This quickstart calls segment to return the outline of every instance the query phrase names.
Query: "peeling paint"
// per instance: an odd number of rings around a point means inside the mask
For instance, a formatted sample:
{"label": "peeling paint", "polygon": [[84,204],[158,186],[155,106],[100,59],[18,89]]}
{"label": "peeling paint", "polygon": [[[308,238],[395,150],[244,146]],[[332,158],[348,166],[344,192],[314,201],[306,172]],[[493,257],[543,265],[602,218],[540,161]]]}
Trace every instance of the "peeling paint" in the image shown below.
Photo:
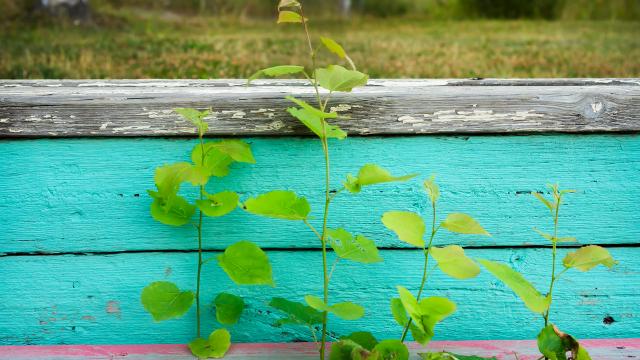
{"label": "peeling paint", "polygon": [[413,116],[407,115],[403,115],[398,118],[398,121],[401,121],[402,123],[409,124],[420,123],[424,122],[424,120],[415,118]]}
{"label": "peeling paint", "polygon": [[107,302],[106,309],[105,308],[106,313],[111,314],[119,318],[121,317],[121,312],[120,305],[119,301],[111,300]]}
{"label": "peeling paint", "polygon": [[468,121],[486,121],[488,122],[502,120],[515,120],[519,121],[523,120],[545,118],[544,114],[537,113],[533,110],[532,110],[498,113],[491,110],[485,110],[459,111],[454,109],[452,110],[447,110],[437,111],[431,114],[427,113],[422,115],[426,118],[434,122]]}
{"label": "peeling paint", "polygon": [[103,130],[108,129],[106,128],[110,125],[113,125],[113,123],[108,121],[104,123],[99,127],[99,130]]}
{"label": "peeling paint", "polygon": [[352,107],[351,105],[347,104],[339,104],[336,106],[330,107],[330,112],[341,112],[350,110]]}

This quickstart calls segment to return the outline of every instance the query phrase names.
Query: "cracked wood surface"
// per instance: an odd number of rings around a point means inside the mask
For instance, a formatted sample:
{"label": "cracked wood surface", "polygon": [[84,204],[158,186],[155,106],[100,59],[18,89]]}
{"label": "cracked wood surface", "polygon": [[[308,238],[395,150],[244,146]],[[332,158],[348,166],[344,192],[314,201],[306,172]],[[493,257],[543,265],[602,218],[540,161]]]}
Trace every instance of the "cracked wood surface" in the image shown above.
{"label": "cracked wood surface", "polygon": [[[289,93],[307,100],[312,98],[312,88],[302,81],[288,80],[260,80],[246,88],[244,80],[20,80],[0,80],[0,137],[141,136],[184,136],[193,134],[193,127],[171,110],[178,107],[214,108],[210,119],[209,135],[242,136],[308,135],[309,131],[284,110],[293,104],[282,98]],[[335,94],[330,105],[351,119],[340,119],[334,122],[352,135],[394,135],[454,133],[467,134],[496,133],[581,132],[636,132],[640,130],[640,79],[485,79],[481,80],[371,80],[368,87],[357,89],[352,94]]]}

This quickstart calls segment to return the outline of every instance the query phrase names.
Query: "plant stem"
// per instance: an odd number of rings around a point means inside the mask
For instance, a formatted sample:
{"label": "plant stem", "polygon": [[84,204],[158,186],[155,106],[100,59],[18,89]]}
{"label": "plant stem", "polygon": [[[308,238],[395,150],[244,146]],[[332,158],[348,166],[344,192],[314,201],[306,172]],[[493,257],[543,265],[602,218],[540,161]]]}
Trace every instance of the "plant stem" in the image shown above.
{"label": "plant stem", "polygon": [[[199,338],[201,335],[201,328],[200,295],[201,272],[203,263],[202,254],[202,230],[203,214],[201,210],[199,210],[199,217],[197,229],[198,231],[198,257],[196,294],[196,321],[197,337]],[[200,132],[199,137],[201,148],[201,163],[204,163],[205,154],[204,151],[204,147],[203,134]],[[205,187],[204,185],[200,185],[199,190],[199,199],[203,200],[204,197]]]}
{"label": "plant stem", "polygon": [[[432,202],[432,225],[430,239],[427,247],[422,249],[425,257],[424,264],[422,279],[416,299],[419,301],[423,292],[427,279],[428,271],[429,256],[432,245],[433,240],[438,229],[435,225],[436,219],[436,206],[435,202]],[[409,320],[405,326],[400,340],[402,342],[404,342],[413,319],[409,316]]]}
{"label": "plant stem", "polygon": [[[558,195],[555,209],[554,222],[554,229],[552,253],[552,268],[550,286],[548,294],[552,300],[552,294],[555,282],[557,278],[555,271],[556,266],[557,246],[558,220],[559,210],[561,203],[561,195]],[[548,326],[551,303],[550,301],[549,306],[544,316],[545,326]]]}

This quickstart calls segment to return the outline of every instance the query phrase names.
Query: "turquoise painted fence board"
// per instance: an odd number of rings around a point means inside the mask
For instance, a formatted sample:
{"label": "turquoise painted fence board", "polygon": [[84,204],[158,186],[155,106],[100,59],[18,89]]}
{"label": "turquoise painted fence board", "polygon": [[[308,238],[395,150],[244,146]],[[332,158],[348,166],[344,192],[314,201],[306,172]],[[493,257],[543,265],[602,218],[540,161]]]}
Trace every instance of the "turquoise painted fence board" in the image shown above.
{"label": "turquoise painted fence board", "polygon": [[[0,344],[92,344],[185,343],[193,337],[194,313],[193,308],[183,319],[154,323],[139,303],[140,290],[150,281],[168,279],[185,288],[193,287],[196,253],[152,253],[93,255],[15,256],[0,257]],[[640,286],[640,247],[611,248],[612,253],[622,264],[610,271],[601,267],[588,274],[576,273],[559,283],[550,318],[565,330],[581,338],[640,337]],[[272,295],[301,300],[304,294],[320,293],[321,275],[319,271],[320,255],[316,250],[306,251],[270,251],[277,287],[235,287],[215,263],[208,264],[204,272],[204,301],[209,302],[218,291],[224,290],[245,296],[248,306],[245,314],[232,331],[234,338],[240,342],[311,340],[306,329],[289,327],[277,328],[272,326],[278,315],[265,305]],[[438,339],[533,339],[543,319],[532,315],[511,292],[484,271],[477,279],[464,281],[453,280],[436,271],[427,293],[447,296],[458,303],[458,312],[438,326]],[[399,328],[393,321],[388,308],[389,297],[396,292],[395,286],[401,284],[415,290],[421,274],[421,256],[418,250],[385,250],[382,254],[385,263],[364,266],[347,262],[339,262],[331,288],[333,300],[351,300],[365,305],[368,313],[361,320],[350,322],[333,319],[330,326],[333,336],[343,335],[357,329],[370,330],[380,337],[399,336]],[[546,288],[550,255],[548,249],[468,249],[470,256],[506,261],[525,274],[540,289]],[[210,309],[205,311],[205,329],[214,328]],[[604,324],[603,319],[609,315],[615,321],[609,325]]]}
{"label": "turquoise painted fence board", "polygon": [[[376,162],[399,174],[419,172],[423,178],[435,172],[442,186],[442,211],[464,211],[476,216],[495,237],[491,238],[445,235],[444,242],[475,246],[545,244],[544,240],[531,231],[531,226],[549,229],[548,213],[528,192],[545,190],[544,183],[557,180],[563,187],[577,189],[578,193],[567,198],[561,221],[562,233],[576,236],[583,243],[616,244],[638,244],[640,237],[640,202],[640,142],[640,137],[632,135],[539,135],[535,136],[512,136],[352,138],[332,144],[334,185],[367,162]],[[61,252],[89,252],[172,249],[194,249],[195,233],[191,227],[173,228],[154,222],[148,214],[149,199],[145,191],[153,187],[153,170],[159,164],[187,160],[193,141],[181,139],[77,139],[0,141],[0,171],[3,177],[0,187],[0,253]],[[319,141],[311,138],[250,138],[257,161],[256,165],[236,167],[230,176],[214,184],[215,189],[232,189],[241,193],[243,198],[271,189],[290,188],[308,197],[318,218],[322,200],[322,161]],[[345,194],[337,198],[331,220],[332,227],[349,224],[350,231],[366,233],[384,247],[402,246],[379,222],[380,214],[389,209],[407,209],[429,214],[420,180],[407,183],[370,187],[356,197]],[[239,210],[230,216],[206,222],[206,248],[219,249],[240,239],[253,239],[266,248],[309,248],[318,246],[316,239],[302,224],[254,217]]]}

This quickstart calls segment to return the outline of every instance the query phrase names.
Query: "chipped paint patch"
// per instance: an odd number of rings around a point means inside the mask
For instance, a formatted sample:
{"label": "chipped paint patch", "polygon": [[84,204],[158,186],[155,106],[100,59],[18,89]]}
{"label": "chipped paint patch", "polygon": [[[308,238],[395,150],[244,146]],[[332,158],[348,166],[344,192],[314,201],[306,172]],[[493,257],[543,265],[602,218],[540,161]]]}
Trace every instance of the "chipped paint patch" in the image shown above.
{"label": "chipped paint patch", "polygon": [[398,118],[398,122],[399,121],[406,124],[411,124],[420,123],[424,122],[424,120],[415,118],[413,116],[407,115],[403,115]]}
{"label": "chipped paint patch", "polygon": [[99,130],[106,130],[109,125],[113,125],[113,123],[108,121],[104,123],[99,127]]}
{"label": "chipped paint patch", "polygon": [[112,300],[107,302],[106,309],[105,308],[106,313],[113,315],[119,318],[121,317],[121,313],[120,304],[118,301]]}
{"label": "chipped paint patch", "polygon": [[330,107],[330,112],[341,112],[350,110],[352,107],[351,105],[347,104],[339,104],[336,106]]}
{"label": "chipped paint patch", "polygon": [[596,113],[600,112],[603,108],[604,106],[602,102],[596,102],[591,104],[591,107],[594,113]]}
{"label": "chipped paint patch", "polygon": [[515,120],[520,121],[530,119],[534,119],[545,118],[544,114],[537,113],[533,110],[497,113],[492,110],[485,110],[459,111],[454,109],[450,110],[437,111],[431,114],[427,113],[422,115],[427,119],[429,119],[434,122],[468,121],[486,121],[488,122],[500,120]]}

